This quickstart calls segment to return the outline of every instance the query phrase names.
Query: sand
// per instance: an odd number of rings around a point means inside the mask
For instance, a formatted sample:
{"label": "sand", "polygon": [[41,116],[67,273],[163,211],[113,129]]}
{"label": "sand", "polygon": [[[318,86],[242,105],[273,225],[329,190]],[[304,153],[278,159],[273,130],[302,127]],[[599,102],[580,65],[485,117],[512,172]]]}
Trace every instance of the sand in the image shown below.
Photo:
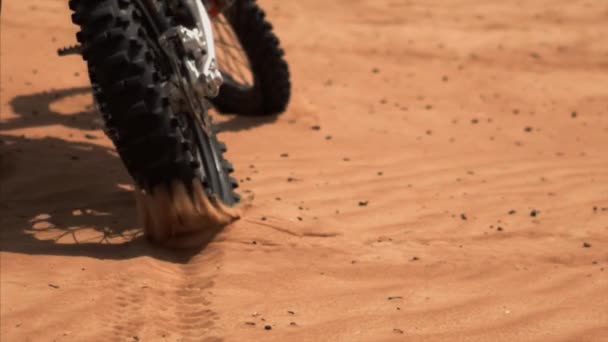
{"label": "sand", "polygon": [[1,341],[608,341],[608,88],[608,4],[600,1],[365,0],[307,1],[260,0],[281,37],[293,73],[293,99],[287,112],[278,118],[256,119],[217,115],[243,195],[253,197],[251,208],[198,252],[164,250],[147,244],[138,225],[132,184],[107,138],[93,106],[84,64],[77,56],[58,58],[54,49],[75,41],[66,0],[3,2],[1,25],[0,227],[1,231]]}

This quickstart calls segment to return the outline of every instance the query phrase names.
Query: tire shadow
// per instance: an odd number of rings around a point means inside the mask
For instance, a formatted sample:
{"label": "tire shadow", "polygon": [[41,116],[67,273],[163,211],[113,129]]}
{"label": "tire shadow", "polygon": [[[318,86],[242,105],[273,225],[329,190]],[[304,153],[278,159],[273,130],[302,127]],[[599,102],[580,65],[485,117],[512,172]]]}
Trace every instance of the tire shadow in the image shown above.
{"label": "tire shadow", "polygon": [[2,121],[2,130],[8,130],[60,124],[67,127],[91,131],[100,129],[99,125],[93,121],[99,117],[92,105],[88,105],[85,111],[74,112],[69,115],[62,114],[55,111],[51,108],[52,103],[62,100],[64,98],[91,93],[91,88],[87,86],[58,90],[53,90],[25,95],[16,96],[9,103],[13,111],[18,117]]}
{"label": "tire shadow", "polygon": [[[265,116],[253,117],[233,115],[227,120],[216,123],[216,126],[219,132],[236,132],[249,130],[257,127],[273,123],[277,121],[280,115]],[[220,116],[228,116],[225,114],[220,114]]]}
{"label": "tire shadow", "polygon": [[9,130],[60,124],[78,129],[84,135],[94,129],[94,120],[99,117],[93,109],[68,115],[55,112],[51,109],[52,102],[62,98],[89,92],[89,88],[73,88],[15,97],[10,103],[17,117],[2,122],[0,137],[0,251],[38,255],[86,256],[101,259],[127,259],[146,255],[173,262],[185,263],[202,249],[177,251],[160,248],[147,242],[137,224],[135,203],[131,187],[131,180],[114,149],[96,139],[84,142],[70,141],[53,137],[33,138],[11,135]]}

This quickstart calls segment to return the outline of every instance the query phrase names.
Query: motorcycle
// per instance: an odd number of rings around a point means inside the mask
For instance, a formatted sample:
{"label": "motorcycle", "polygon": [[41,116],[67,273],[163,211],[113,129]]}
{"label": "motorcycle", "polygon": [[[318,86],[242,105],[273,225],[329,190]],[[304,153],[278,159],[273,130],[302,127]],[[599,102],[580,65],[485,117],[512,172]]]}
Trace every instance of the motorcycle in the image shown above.
{"label": "motorcycle", "polygon": [[80,54],[87,64],[95,103],[103,118],[106,133],[113,143],[128,172],[135,182],[135,193],[146,236],[154,242],[164,243],[181,234],[187,234],[224,225],[238,218],[238,213],[232,209],[241,199],[235,191],[239,183],[230,175],[235,169],[225,158],[226,145],[219,141],[209,111],[213,106],[218,112],[252,116],[277,115],[285,110],[290,98],[290,75],[283,51],[270,23],[255,0],[69,0],[69,7],[73,11],[72,20],[81,30],[75,35],[79,44],[58,50],[59,55]]}

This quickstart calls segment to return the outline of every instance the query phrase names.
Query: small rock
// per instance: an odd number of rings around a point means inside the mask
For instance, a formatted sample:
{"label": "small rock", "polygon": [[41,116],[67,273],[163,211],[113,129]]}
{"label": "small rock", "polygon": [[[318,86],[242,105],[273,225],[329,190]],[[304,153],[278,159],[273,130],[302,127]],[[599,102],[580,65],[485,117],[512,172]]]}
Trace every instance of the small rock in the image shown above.
{"label": "small rock", "polygon": [[574,111],[571,113],[571,117],[573,118],[576,118],[578,115],[576,111]]}
{"label": "small rock", "polygon": [[403,330],[395,328],[394,327],[393,332],[394,332],[398,334],[404,334]]}
{"label": "small rock", "polygon": [[511,210],[507,213],[510,215],[512,215],[516,214],[516,210]]}
{"label": "small rock", "polygon": [[280,156],[280,157],[285,158],[289,157],[289,154],[287,153],[282,153]]}
{"label": "small rock", "polygon": [[297,326],[296,322],[290,322],[290,326]]}
{"label": "small rock", "polygon": [[476,118],[475,118],[471,120],[472,125],[473,124],[476,124],[480,121]]}
{"label": "small rock", "polygon": [[69,157],[71,158],[70,159],[75,161],[80,160],[80,157],[73,155]]}
{"label": "small rock", "polygon": [[361,206],[367,206],[369,202],[370,201],[359,201],[358,205]]}
{"label": "small rock", "polygon": [[467,216],[465,215],[467,214],[462,213],[460,216],[461,219],[464,220],[468,220]]}
{"label": "small rock", "polygon": [[420,260],[419,257],[415,256],[414,255],[411,259],[411,261],[416,261]]}
{"label": "small rock", "polygon": [[55,289],[61,288],[57,285],[49,283],[48,286]]}
{"label": "small rock", "polygon": [[524,128],[524,131],[530,133],[528,132],[532,132],[533,128],[529,126],[528,126]]}
{"label": "small rock", "polygon": [[86,139],[93,140],[98,138],[94,135],[90,134],[85,134],[84,138],[85,137]]}
{"label": "small rock", "polygon": [[379,68],[373,68],[372,71],[374,74],[378,74],[380,72]]}
{"label": "small rock", "polygon": [[402,299],[402,296],[389,296],[388,299],[389,300]]}
{"label": "small rock", "polygon": [[40,214],[36,216],[30,221],[34,221],[47,220],[51,218],[51,215],[47,214]]}
{"label": "small rock", "polygon": [[330,135],[328,135],[324,138],[327,140],[331,140],[332,138],[332,136]]}
{"label": "small rock", "polygon": [[36,222],[32,225],[32,229],[39,230],[45,230],[55,228],[55,226],[53,223],[46,221],[38,221],[40,222]]}
{"label": "small rock", "polygon": [[586,242],[584,242],[583,245],[584,248],[590,248],[592,245],[590,243]]}
{"label": "small rock", "polygon": [[272,330],[272,326],[268,325],[265,325],[264,328],[266,330]]}
{"label": "small rock", "polygon": [[534,209],[530,212],[530,216],[532,217],[536,217],[538,215],[538,211]]}
{"label": "small rock", "polygon": [[316,130],[317,131],[321,129],[322,128],[318,125],[315,125],[311,126],[312,131],[313,130]]}

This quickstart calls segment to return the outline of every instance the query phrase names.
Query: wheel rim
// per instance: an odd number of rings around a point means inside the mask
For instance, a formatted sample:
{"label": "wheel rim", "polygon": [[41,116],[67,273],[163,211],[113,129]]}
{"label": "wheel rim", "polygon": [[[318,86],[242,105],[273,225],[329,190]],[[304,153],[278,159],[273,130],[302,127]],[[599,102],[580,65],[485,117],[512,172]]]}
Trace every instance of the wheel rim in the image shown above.
{"label": "wheel rim", "polygon": [[233,188],[226,170],[223,167],[219,147],[215,142],[216,138],[213,136],[208,136],[202,129],[199,123],[190,121],[190,125],[193,136],[193,142],[195,143],[197,163],[199,161],[199,172],[202,173],[199,177],[208,194],[217,196],[224,204],[231,206],[235,204],[235,199],[233,193]]}

